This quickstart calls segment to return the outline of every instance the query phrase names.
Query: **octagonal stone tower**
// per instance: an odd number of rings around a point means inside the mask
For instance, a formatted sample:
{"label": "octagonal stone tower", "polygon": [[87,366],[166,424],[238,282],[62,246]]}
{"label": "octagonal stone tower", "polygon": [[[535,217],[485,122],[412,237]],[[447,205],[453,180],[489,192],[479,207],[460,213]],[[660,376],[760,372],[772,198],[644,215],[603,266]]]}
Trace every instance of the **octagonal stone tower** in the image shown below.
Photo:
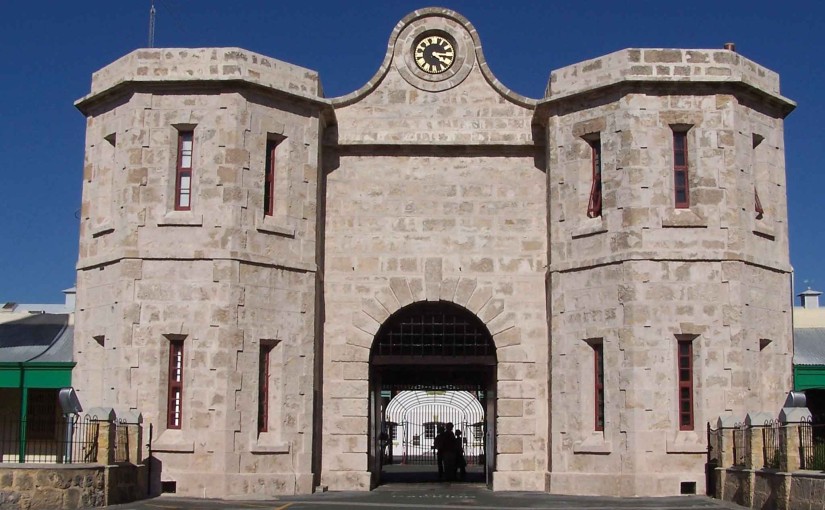
{"label": "octagonal stone tower", "polygon": [[[175,481],[181,494],[208,496],[262,492],[275,493],[312,491],[311,467],[318,238],[319,150],[322,130],[320,88],[316,73],[239,49],[147,49],[133,52],[93,75],[92,92],[77,104],[88,117],[78,278],[80,299],[75,347],[79,367],[76,383],[85,406],[92,402],[141,410],[154,427],[153,453],[163,464],[164,480]],[[259,357],[268,352],[271,392],[268,431],[260,433],[257,421]],[[264,168],[275,141],[271,211],[264,210]],[[177,345],[182,349],[182,378],[170,360]],[[182,165],[182,140],[189,133],[190,164]],[[171,396],[169,380],[180,379],[183,394]],[[189,170],[188,198],[179,176],[182,168]]]}
{"label": "octagonal stone tower", "polygon": [[[777,75],[730,50],[628,49],[552,72],[545,98],[527,99],[505,88],[489,70],[474,26],[454,11],[432,8],[413,12],[394,27],[381,68],[363,88],[340,98],[324,99],[316,73],[238,48],[137,50],[94,74],[91,93],[77,102],[87,121],[75,339],[76,385],[84,404],[139,409],[154,428],[153,455],[162,465],[161,477],[183,495],[213,497],[308,493],[316,487],[367,490],[380,482],[381,380],[398,368],[452,378],[460,359],[440,359],[442,369],[406,358],[397,366],[377,367],[371,352],[386,322],[422,303],[457,310],[483,325],[495,350],[494,365],[474,372],[486,398],[487,478],[492,489],[611,495],[668,495],[704,489],[705,423],[723,413],[778,409],[791,382],[790,280],[782,122],[795,105],[780,95]],[[440,389],[435,380],[404,381]]]}

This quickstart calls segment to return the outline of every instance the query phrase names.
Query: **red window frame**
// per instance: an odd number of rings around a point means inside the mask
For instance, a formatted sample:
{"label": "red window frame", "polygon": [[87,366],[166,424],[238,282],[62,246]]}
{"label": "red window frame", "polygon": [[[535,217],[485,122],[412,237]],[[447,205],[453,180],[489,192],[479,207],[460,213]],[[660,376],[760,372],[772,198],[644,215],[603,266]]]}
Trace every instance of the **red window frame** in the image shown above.
{"label": "red window frame", "polygon": [[[192,129],[187,131],[179,131],[178,136],[178,143],[176,169],[175,210],[182,211],[187,211],[191,210],[194,145],[194,139]],[[187,142],[190,144],[188,150],[183,146]]]}
{"label": "red window frame", "polygon": [[694,390],[693,381],[694,377],[693,356],[693,344],[692,340],[678,340],[677,345],[677,367],[678,389],[678,410],[679,430],[688,431],[694,430]]}
{"label": "red window frame", "polygon": [[269,389],[270,363],[270,355],[274,346],[270,344],[261,344],[259,354],[259,369],[258,392],[258,433],[268,432]]}
{"label": "red window frame", "polygon": [[587,216],[591,218],[602,216],[602,168],[601,145],[600,138],[596,138],[588,142],[591,148],[592,180],[590,195],[588,205]]}
{"label": "red window frame", "polygon": [[167,419],[167,429],[181,429],[183,415],[182,411],[183,395],[184,353],[184,340],[170,340],[169,357],[168,384]]}
{"label": "red window frame", "polygon": [[277,162],[276,153],[277,148],[280,142],[277,140],[268,140],[266,147],[265,175],[264,178],[264,216],[270,216],[274,215],[275,195],[276,163]]}
{"label": "red window frame", "polygon": [[594,353],[594,431],[603,431],[605,422],[604,401],[604,360],[603,343],[599,342],[592,345]]}
{"label": "red window frame", "polygon": [[673,162],[674,184],[674,196],[676,208],[690,208],[689,183],[688,148],[687,131],[673,131]]}

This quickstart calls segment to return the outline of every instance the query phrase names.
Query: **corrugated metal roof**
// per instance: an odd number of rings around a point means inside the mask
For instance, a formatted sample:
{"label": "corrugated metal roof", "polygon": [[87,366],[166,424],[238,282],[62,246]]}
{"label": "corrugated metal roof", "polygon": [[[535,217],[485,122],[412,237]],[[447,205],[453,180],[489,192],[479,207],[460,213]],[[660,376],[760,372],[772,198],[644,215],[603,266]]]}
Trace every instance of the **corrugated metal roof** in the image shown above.
{"label": "corrugated metal roof", "polygon": [[73,327],[69,326],[69,314],[38,314],[18,320],[0,324],[0,362],[22,362],[26,361],[47,362],[72,362]]}
{"label": "corrugated metal roof", "polygon": [[825,365],[825,328],[796,328],[794,331],[794,350],[793,365]]}

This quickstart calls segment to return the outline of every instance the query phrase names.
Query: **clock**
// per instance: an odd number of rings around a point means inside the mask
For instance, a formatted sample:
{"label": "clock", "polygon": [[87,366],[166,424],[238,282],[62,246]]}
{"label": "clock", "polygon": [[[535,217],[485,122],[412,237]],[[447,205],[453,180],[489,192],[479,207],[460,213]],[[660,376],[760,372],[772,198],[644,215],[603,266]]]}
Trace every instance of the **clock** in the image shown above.
{"label": "clock", "polygon": [[413,55],[415,63],[419,69],[429,74],[439,74],[448,70],[453,64],[455,60],[455,51],[453,43],[443,35],[435,34],[424,35],[414,47]]}

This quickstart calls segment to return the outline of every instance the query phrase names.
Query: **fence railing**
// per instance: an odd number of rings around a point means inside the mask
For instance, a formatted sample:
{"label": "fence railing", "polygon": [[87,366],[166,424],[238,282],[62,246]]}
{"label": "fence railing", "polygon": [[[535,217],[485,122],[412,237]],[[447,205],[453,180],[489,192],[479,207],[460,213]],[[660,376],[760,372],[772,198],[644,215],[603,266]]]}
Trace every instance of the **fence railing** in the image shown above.
{"label": "fence railing", "polygon": [[762,434],[763,444],[762,453],[763,467],[770,469],[779,469],[781,460],[780,433],[782,425],[778,420],[770,420],[765,422],[762,428]]}
{"label": "fence railing", "polygon": [[733,464],[736,466],[744,466],[747,458],[747,448],[748,444],[747,437],[747,426],[743,423],[738,423],[733,429]]}
{"label": "fence railing", "polygon": [[801,421],[783,423],[777,420],[767,420],[761,425],[746,423],[736,423],[730,426],[708,427],[708,464],[716,468],[776,469],[783,471],[810,470],[825,471],[825,424],[815,424],[808,418]]}
{"label": "fence railing", "polygon": [[63,464],[96,462],[98,443],[99,422],[88,416],[82,418],[76,415],[65,417],[45,417],[31,418],[21,421],[19,417],[5,416],[0,417],[0,463],[59,463]]}
{"label": "fence railing", "polygon": [[808,419],[799,424],[800,462],[801,468],[808,470],[821,470],[825,471],[825,424],[814,424]]}
{"label": "fence railing", "polygon": [[115,439],[113,460],[115,463],[128,462],[130,461],[129,437],[129,425],[123,420],[118,419],[113,424],[115,431]]}

